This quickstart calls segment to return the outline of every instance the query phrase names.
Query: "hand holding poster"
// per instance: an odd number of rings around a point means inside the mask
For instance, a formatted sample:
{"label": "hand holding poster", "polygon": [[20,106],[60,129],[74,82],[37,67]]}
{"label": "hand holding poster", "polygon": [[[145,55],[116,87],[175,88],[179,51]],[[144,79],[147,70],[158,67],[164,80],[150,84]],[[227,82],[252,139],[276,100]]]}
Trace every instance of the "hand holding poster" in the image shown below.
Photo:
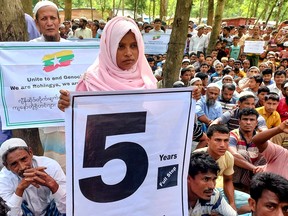
{"label": "hand holding poster", "polygon": [[250,41],[246,40],[245,42],[244,51],[245,53],[260,54],[264,52],[264,49],[265,41]]}
{"label": "hand holding poster", "polygon": [[99,43],[79,43],[75,42],[67,43],[42,43],[20,42],[14,43],[4,42],[0,44],[0,58],[1,102],[0,104],[3,129],[31,128],[35,127],[56,126],[64,126],[64,115],[57,107],[60,89],[65,89],[74,91],[80,77],[95,60],[99,51]]}
{"label": "hand holding poster", "polygon": [[104,216],[135,215],[139,216],[156,215],[175,215],[180,216],[188,215],[187,186],[187,175],[191,149],[194,118],[193,112],[195,105],[191,97],[191,89],[183,88],[182,89],[134,91],[102,92],[96,93],[71,93],[72,108],[65,111],[67,154],[67,215],[80,216],[90,216],[97,214]]}

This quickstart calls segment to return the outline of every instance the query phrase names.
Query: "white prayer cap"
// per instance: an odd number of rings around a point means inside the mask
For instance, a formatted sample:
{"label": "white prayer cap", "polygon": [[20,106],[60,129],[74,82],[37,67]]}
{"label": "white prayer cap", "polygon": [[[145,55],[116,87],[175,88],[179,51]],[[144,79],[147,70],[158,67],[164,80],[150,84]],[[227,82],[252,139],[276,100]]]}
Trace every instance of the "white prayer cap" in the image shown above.
{"label": "white prayer cap", "polygon": [[12,138],[10,139],[9,139],[2,143],[1,147],[0,148],[0,161],[2,160],[2,156],[10,149],[17,147],[28,147],[25,141],[19,138]]}
{"label": "white prayer cap", "polygon": [[191,86],[192,85],[197,81],[201,81],[202,83],[202,80],[198,77],[194,78],[190,81]]}
{"label": "white prayer cap", "polygon": [[287,86],[288,88],[288,82],[284,85],[284,90]]}
{"label": "white prayer cap", "polygon": [[239,95],[239,99],[245,96],[253,96],[255,99],[255,95],[250,91],[242,91]]}
{"label": "white prayer cap", "polygon": [[221,89],[218,84],[214,83],[210,83],[207,87],[207,89],[210,88],[216,88],[220,90],[221,92]]}
{"label": "white prayer cap", "polygon": [[34,15],[36,15],[39,9],[46,6],[50,6],[54,7],[58,12],[58,8],[56,4],[52,2],[47,0],[42,0],[44,1],[39,1],[35,6],[33,10]]}
{"label": "white prayer cap", "polygon": [[231,78],[229,79],[233,80],[233,77],[230,75],[224,75],[222,79],[222,80],[226,78]]}

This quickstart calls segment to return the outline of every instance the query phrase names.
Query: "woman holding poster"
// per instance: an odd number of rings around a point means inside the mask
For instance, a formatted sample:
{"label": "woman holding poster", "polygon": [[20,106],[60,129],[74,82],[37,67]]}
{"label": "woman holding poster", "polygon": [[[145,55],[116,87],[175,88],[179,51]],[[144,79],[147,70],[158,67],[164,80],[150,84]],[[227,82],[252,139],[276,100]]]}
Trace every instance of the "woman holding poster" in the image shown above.
{"label": "woman holding poster", "polygon": [[[157,81],[154,76],[144,54],[144,45],[141,34],[136,24],[132,19],[124,17],[115,17],[106,24],[100,42],[100,50],[98,58],[95,61],[81,77],[75,91],[107,91],[122,90],[145,89],[155,89]],[[61,95],[57,106],[63,111],[70,105],[69,96],[69,92],[66,90],[60,90]]]}

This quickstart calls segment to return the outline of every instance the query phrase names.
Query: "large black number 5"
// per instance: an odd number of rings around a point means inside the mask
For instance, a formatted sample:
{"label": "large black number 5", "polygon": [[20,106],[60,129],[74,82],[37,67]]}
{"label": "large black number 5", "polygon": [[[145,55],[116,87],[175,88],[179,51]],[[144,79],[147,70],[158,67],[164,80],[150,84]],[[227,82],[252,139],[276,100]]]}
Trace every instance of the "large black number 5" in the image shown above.
{"label": "large black number 5", "polygon": [[127,141],[116,143],[105,149],[106,137],[109,136],[145,132],[146,118],[146,112],[133,112],[131,113],[101,114],[102,115],[89,115],[87,118],[85,144],[83,166],[84,168],[93,167],[102,167],[109,161],[115,159],[120,159],[125,162],[127,169],[126,175],[122,181],[114,185],[108,185],[103,182],[101,176],[95,176],[79,180],[79,183],[81,191],[86,198],[92,201],[101,203],[118,201],[128,197],[134,193],[140,186],[143,182],[147,174],[148,166],[148,158],[146,152],[143,147],[136,143]]}

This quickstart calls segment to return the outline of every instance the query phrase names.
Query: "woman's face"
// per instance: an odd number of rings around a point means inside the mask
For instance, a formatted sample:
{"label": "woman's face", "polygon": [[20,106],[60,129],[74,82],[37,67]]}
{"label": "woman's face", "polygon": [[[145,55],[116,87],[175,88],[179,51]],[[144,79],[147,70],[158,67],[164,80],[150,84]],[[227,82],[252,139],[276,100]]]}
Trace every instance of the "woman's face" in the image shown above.
{"label": "woman's face", "polygon": [[116,61],[119,68],[123,70],[128,70],[137,62],[139,55],[138,45],[134,34],[130,30],[121,40],[119,43],[116,56]]}

